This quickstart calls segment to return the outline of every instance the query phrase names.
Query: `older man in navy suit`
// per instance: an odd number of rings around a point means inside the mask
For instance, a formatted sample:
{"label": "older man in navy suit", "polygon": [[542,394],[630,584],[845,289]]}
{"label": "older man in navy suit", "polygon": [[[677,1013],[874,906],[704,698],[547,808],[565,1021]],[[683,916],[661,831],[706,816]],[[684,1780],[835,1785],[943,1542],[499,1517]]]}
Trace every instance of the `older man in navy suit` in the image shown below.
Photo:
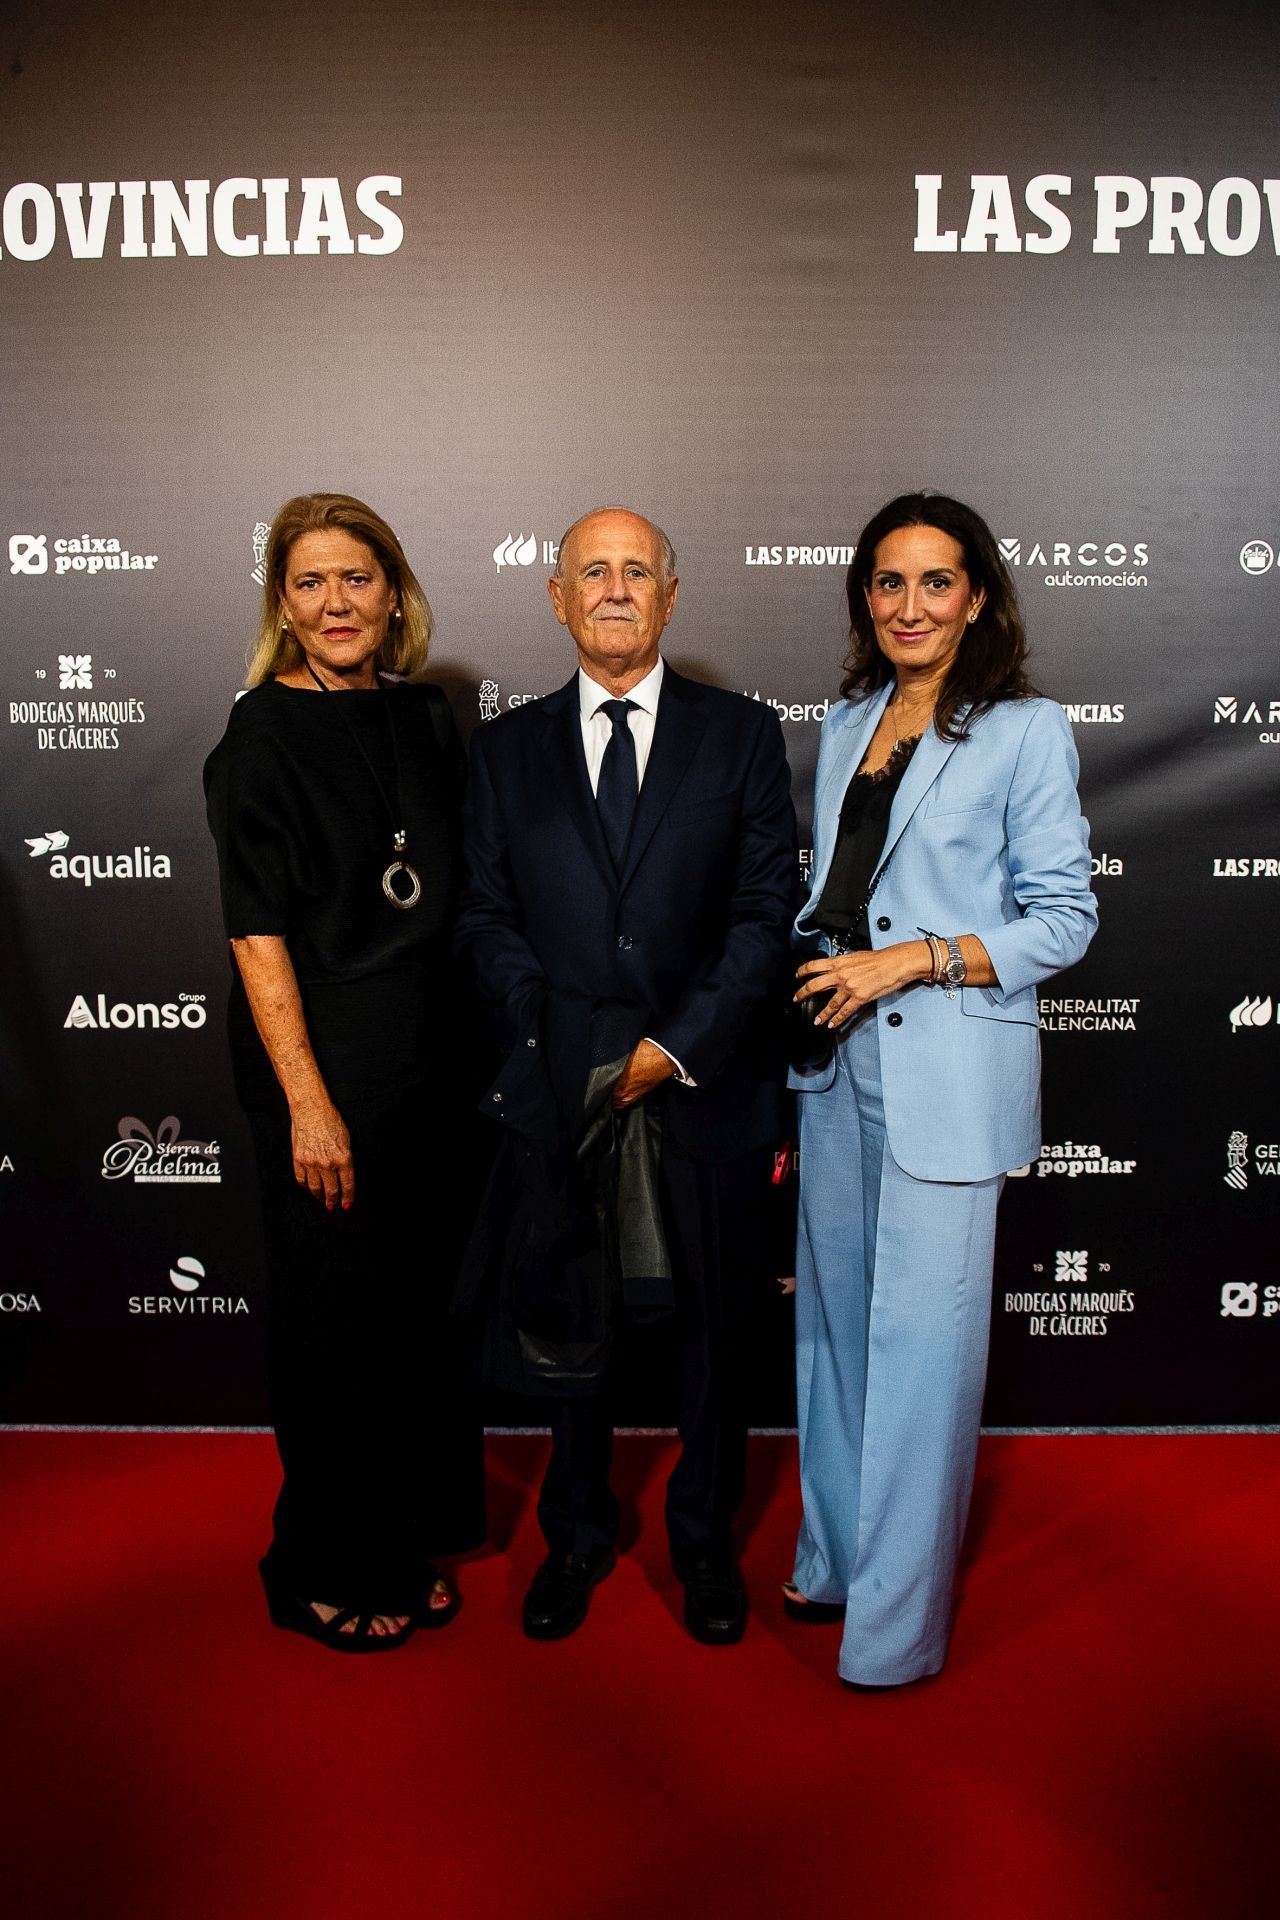
{"label": "older man in navy suit", "polygon": [[[624,1113],[643,1103],[661,1138],[655,1193],[671,1286],[681,1455],[667,1487],[666,1516],[673,1566],[685,1589],[685,1622],[698,1640],[722,1644],[740,1639],[748,1609],[731,1530],[744,1485],[745,1433],[739,1352],[744,1307],[763,1254],[769,1155],[785,1126],[776,990],[784,969],[797,880],[796,835],[781,727],[768,705],[685,679],[661,658],[659,643],[677,602],[675,555],[663,531],[628,509],[588,513],[566,533],[549,589],[556,615],[577,646],[578,673],[555,694],[499,717],[473,740],[460,941],[506,1048],[506,1063],[487,1099],[494,1116],[514,1117],[543,1033],[578,1033],[583,1099],[602,1028],[625,1037],[612,1107]],[[605,1393],[550,1400],[553,1448],[538,1507],[548,1551],[524,1602],[524,1630],[533,1638],[559,1638],[582,1625],[594,1586],[613,1569],[618,1509],[608,1483],[613,1426]]]}

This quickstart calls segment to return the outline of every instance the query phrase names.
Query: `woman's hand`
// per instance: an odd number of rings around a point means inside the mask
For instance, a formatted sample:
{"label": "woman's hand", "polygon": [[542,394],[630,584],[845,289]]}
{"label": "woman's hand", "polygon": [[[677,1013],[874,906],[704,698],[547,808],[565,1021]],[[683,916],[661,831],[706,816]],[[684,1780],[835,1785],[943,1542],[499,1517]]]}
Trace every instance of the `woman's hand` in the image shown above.
{"label": "woman's hand", "polygon": [[796,969],[799,988],[794,997],[798,1004],[830,992],[830,1000],[815,1017],[814,1026],[841,1027],[882,995],[930,978],[934,961],[927,941],[902,942],[878,951],[861,951],[809,960]]}
{"label": "woman's hand", "polygon": [[355,1176],[348,1131],[340,1115],[330,1102],[315,1101],[291,1109],[291,1137],[294,1178],[332,1211],[340,1200],[343,1210],[350,1209],[355,1193]]}
{"label": "woman's hand", "polygon": [[286,1098],[290,1114],[294,1178],[332,1211],[339,1202],[346,1211],[354,1200],[355,1182],[348,1130],[330,1098],[311,1046],[295,972],[284,938],[273,935],[232,937],[231,946],[259,1033]]}

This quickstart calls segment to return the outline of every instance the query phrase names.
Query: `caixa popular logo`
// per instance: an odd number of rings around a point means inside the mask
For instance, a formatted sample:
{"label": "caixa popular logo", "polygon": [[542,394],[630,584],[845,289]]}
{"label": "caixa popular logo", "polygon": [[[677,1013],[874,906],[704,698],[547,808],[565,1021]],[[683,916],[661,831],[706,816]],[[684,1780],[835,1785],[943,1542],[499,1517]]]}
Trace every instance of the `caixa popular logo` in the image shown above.
{"label": "caixa popular logo", "polygon": [[46,872],[54,881],[70,879],[89,889],[96,881],[121,880],[168,880],[171,876],[171,860],[168,854],[153,851],[149,844],[135,845],[132,849],[109,853],[67,853],[71,838],[61,829],[26,838],[31,860],[51,855]]}
{"label": "caixa popular logo", "polygon": [[114,1002],[109,1004],[104,993],[93,995],[76,994],[63,1023],[64,1029],[105,1031],[153,1028],[171,1030],[182,1028],[193,1030],[204,1027],[207,1017],[204,994],[181,993],[175,1001]]}
{"label": "caixa popular logo", "polygon": [[52,571],[55,578],[70,575],[93,577],[124,572],[151,572],[158,566],[158,555],[131,551],[119,536],[84,533],[50,538],[47,534],[17,533],[9,537],[8,546],[10,575],[44,575]]}
{"label": "caixa popular logo", "polygon": [[1270,1284],[1260,1287],[1256,1281],[1231,1281],[1223,1284],[1220,1290],[1220,1317],[1230,1319],[1255,1318],[1261,1313],[1262,1318],[1270,1319],[1280,1316],[1280,1285]]}
{"label": "caixa popular logo", "polygon": [[212,1185],[221,1183],[221,1156],[218,1142],[182,1138],[178,1116],[168,1115],[159,1122],[154,1132],[141,1119],[127,1114],[118,1122],[118,1136],[105,1151],[102,1158],[102,1178],[111,1181],[127,1179],[138,1185]]}

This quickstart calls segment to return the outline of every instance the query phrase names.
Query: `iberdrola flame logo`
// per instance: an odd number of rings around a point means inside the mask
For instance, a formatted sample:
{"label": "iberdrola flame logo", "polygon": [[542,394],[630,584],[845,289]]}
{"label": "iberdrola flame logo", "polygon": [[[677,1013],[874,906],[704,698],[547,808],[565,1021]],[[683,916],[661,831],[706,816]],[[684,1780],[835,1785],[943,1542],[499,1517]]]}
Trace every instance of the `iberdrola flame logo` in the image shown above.
{"label": "iberdrola flame logo", "polygon": [[528,537],[521,535],[508,535],[493,551],[495,566],[499,572],[504,565],[528,566],[534,559],[537,549],[536,535],[532,533]]}

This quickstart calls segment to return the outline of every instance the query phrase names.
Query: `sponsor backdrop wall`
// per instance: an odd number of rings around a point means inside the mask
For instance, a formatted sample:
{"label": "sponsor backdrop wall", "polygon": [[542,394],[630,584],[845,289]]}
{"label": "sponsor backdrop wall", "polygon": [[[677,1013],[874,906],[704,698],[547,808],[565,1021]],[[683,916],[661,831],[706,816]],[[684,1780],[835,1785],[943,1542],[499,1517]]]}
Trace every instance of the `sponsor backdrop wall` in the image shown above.
{"label": "sponsor backdrop wall", "polygon": [[[11,14],[0,86],[0,284],[5,374],[0,559],[3,961],[0,1350],[8,1422],[259,1423],[263,1286],[249,1145],[232,1096],[220,1025],[228,975],[199,772],[240,684],[268,521],[284,497],[316,487],[363,494],[396,524],[439,615],[435,665],[465,729],[563,682],[572,664],[543,587],[561,528],[589,505],[624,500],[662,522],[679,550],[682,592],[669,650],[681,668],[775,704],[783,717],[806,843],[818,728],[841,672],[843,579],[856,526],[890,493],[924,483],[959,492],[989,515],[1022,593],[1040,685],[1068,705],[1079,744],[1103,928],[1086,963],[1044,990],[1045,1146],[1004,1200],[988,1422],[1015,1425],[1275,1422],[1280,1333],[1277,915],[1280,892],[1280,510],[1277,505],[1280,52],[1267,6],[967,5],[613,5],[89,6]],[[754,1419],[790,1417],[787,1305],[760,1301]],[[630,1416],[661,1416],[660,1389],[636,1386]]]}

